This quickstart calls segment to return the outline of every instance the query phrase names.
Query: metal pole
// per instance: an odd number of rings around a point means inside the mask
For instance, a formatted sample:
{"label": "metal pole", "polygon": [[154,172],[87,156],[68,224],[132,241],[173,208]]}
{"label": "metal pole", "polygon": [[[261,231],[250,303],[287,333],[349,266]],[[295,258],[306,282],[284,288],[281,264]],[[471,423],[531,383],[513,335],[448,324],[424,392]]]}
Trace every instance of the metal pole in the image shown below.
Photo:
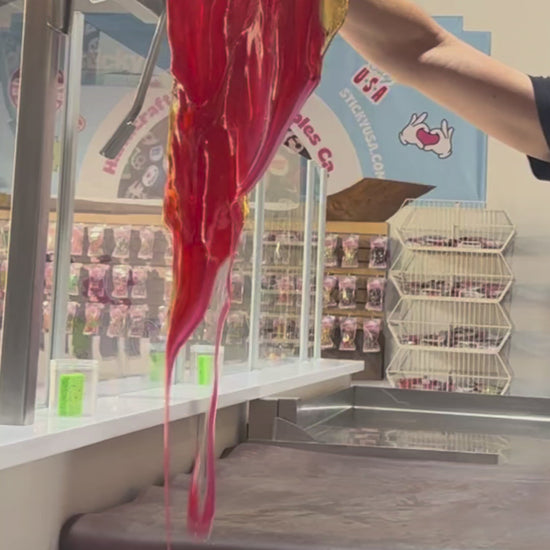
{"label": "metal pole", "polygon": [[33,422],[42,314],[43,291],[48,222],[48,208],[52,176],[59,46],[63,36],[49,25],[52,12],[52,0],[25,0],[19,116],[17,125],[8,265],[0,375],[0,424],[25,424]]}
{"label": "metal pole", "polygon": [[166,31],[167,9],[164,9],[159,18],[145,62],[143,70],[138,86],[134,101],[129,111],[107,143],[99,153],[109,159],[115,159],[120,153],[136,129],[135,122],[143,107],[156,65],[161,47]]}
{"label": "metal pole", "polygon": [[316,269],[315,310],[315,323],[314,350],[313,357],[317,360],[321,358],[321,329],[323,314],[323,291],[324,279],[325,261],[324,244],[326,229],[327,188],[328,179],[326,169],[317,168],[320,177],[318,213],[318,226],[317,230],[318,236],[317,262]]}
{"label": "metal pole", "polygon": [[314,206],[315,194],[314,196],[316,166],[314,161],[308,161],[307,170],[305,209],[304,244],[303,250],[304,254],[303,259],[302,286],[301,314],[300,329],[300,361],[307,361],[309,358],[309,328],[311,301],[311,280],[312,258]]}
{"label": "metal pole", "polygon": [[69,281],[69,268],[71,260],[71,247],[74,213],[74,202],[77,173],[78,127],[80,112],[80,103],[82,72],[82,56],[84,36],[84,14],[75,12],[72,25],[68,51],[66,102],[63,135],[63,147],[61,169],[59,181],[56,241],[54,264],[54,278],[52,308],[52,360],[64,357],[66,353],[66,329]]}
{"label": "metal pole", "polygon": [[251,303],[251,308],[249,334],[249,370],[256,369],[258,365],[259,355],[260,319],[261,315],[261,280],[263,245],[263,238],[265,226],[265,181],[263,178],[257,186],[255,193],[254,239],[253,243]]}

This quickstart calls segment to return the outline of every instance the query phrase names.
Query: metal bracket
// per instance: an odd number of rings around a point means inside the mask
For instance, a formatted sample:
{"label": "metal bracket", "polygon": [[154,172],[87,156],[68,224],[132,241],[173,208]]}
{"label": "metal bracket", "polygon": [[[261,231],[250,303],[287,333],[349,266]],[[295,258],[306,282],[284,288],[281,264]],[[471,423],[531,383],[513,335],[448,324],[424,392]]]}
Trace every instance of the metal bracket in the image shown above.
{"label": "metal bracket", "polygon": [[52,7],[52,13],[49,21],[48,22],[48,26],[55,31],[65,35],[69,35],[71,31],[74,11],[74,0],[53,0]]}

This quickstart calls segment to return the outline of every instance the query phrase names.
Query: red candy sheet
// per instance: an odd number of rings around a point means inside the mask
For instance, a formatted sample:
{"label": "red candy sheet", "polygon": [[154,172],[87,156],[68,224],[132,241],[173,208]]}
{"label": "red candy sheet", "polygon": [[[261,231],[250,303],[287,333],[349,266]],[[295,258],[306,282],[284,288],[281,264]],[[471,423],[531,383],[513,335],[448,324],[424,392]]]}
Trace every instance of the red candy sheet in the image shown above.
{"label": "red candy sheet", "polygon": [[[175,359],[180,349],[200,323],[210,303],[219,273],[228,273],[243,227],[245,198],[264,173],[281,143],[291,121],[319,82],[326,36],[321,20],[321,0],[168,0],[168,33],[172,54],[172,70],[175,82],[170,144],[170,167],[165,199],[165,219],[173,235],[174,259],[174,292],[167,346],[167,405]],[[212,402],[208,424],[205,498],[201,506],[200,471],[202,467],[199,452],[189,499],[188,524],[191,533],[201,537],[208,536],[212,527],[215,505],[214,450],[214,428],[217,403],[218,379],[216,366]],[[218,339],[229,307],[228,298],[220,310]],[[169,470],[168,439],[166,445],[166,476]]]}

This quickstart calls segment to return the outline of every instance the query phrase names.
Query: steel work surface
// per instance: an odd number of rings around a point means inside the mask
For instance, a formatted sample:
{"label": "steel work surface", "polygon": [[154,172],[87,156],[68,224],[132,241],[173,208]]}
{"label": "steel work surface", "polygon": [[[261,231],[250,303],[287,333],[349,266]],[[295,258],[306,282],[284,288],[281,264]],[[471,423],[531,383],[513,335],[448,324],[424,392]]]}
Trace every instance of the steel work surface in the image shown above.
{"label": "steel work surface", "polygon": [[[509,397],[490,397],[480,395],[409,391],[355,386],[342,391],[305,401],[291,398],[260,400],[251,404],[250,415],[250,437],[252,442],[364,457],[422,461],[444,461],[492,465],[519,461],[522,454],[521,449],[541,445],[550,438],[550,400],[528,400]],[[518,445],[516,437],[529,438]]]}
{"label": "steel work surface", "polygon": [[[241,445],[218,464],[218,510],[212,541],[205,545],[191,541],[185,536],[185,513],[189,475],[180,475],[173,483],[174,550],[193,550],[207,547],[222,550],[360,549],[366,550],[544,550],[550,545],[550,440],[517,435],[521,429],[507,438],[507,458],[498,465],[465,464],[393,460],[331,454],[250,443]],[[165,550],[163,488],[153,486],[133,502],[98,514],[88,514],[69,524],[62,536],[60,550]],[[503,422],[485,422],[481,433],[504,432]],[[362,418],[357,421],[364,427],[367,420]]]}

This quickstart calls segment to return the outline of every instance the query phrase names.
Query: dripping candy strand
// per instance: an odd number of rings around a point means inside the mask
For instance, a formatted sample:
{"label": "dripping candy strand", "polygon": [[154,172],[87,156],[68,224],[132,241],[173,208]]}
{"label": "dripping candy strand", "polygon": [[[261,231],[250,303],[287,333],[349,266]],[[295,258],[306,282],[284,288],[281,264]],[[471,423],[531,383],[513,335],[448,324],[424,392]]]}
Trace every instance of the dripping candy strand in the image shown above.
{"label": "dripping candy strand", "polygon": [[216,335],[213,386],[206,430],[205,471],[206,490],[202,507],[200,500],[201,462],[201,448],[197,449],[196,457],[188,501],[188,528],[191,534],[199,538],[208,538],[212,530],[216,504],[215,449],[215,432],[218,402],[219,398],[219,387],[221,370],[220,359],[220,352],[223,335],[223,330],[231,305],[230,289],[231,285],[231,271],[229,267],[226,282],[225,299],[217,323]]}
{"label": "dripping candy strand", "polygon": [[[216,280],[222,266],[231,262],[243,225],[244,197],[264,173],[292,119],[319,82],[322,56],[326,42],[320,15],[328,8],[345,4],[348,0],[214,0],[207,10],[203,2],[187,2],[183,14],[181,0],[168,0],[168,28],[176,96],[170,135],[170,166],[165,203],[165,218],[174,235],[174,292],[167,345],[165,436],[165,480],[168,544],[170,549],[171,533],[169,478],[169,413],[170,387],[177,353],[199,324],[210,303]],[[228,292],[218,322],[214,384],[205,436],[206,452],[206,490],[204,507],[201,503],[199,488],[202,464],[199,452],[193,474],[188,510],[188,528],[200,537],[210,534],[215,507],[214,442],[219,383],[219,352],[222,328],[229,308]],[[255,46],[256,58],[246,49],[251,43]]]}
{"label": "dripping candy strand", "polygon": [[[208,538],[212,531],[216,505],[215,448],[215,434],[221,371],[220,357],[223,335],[223,331],[231,306],[231,293],[232,289],[231,276],[235,252],[239,242],[240,231],[233,232],[231,247],[232,253],[230,258],[224,267],[227,271],[222,292],[222,306],[218,316],[216,331],[213,386],[205,433],[205,475],[206,489],[202,506],[201,507],[200,490],[202,456],[201,449],[197,449],[196,457],[189,494],[187,515],[189,532],[197,538]],[[248,213],[248,204],[246,198],[242,198],[232,205],[233,222],[235,227],[242,227],[244,219]]]}
{"label": "dripping candy strand", "polygon": [[171,381],[168,381],[169,376],[167,371],[166,378],[164,416],[164,428],[163,432],[164,438],[164,488],[165,510],[165,520],[166,542],[167,550],[171,550],[172,546],[172,531],[171,502],[170,479],[171,464],[170,449],[170,403],[171,393],[170,389]]}
{"label": "dripping candy strand", "polygon": [[[171,387],[173,375],[173,360],[166,363],[165,376],[165,389],[163,439],[164,439],[163,458],[164,480],[165,520],[166,542],[167,550],[172,550],[172,526],[170,480],[171,465],[170,444],[170,415]],[[174,232],[173,222],[175,215],[176,192],[173,184],[174,164],[173,152],[176,128],[176,116],[177,106],[176,83],[174,82],[172,91],[173,99],[169,115],[168,156],[168,178],[165,202],[163,211],[165,224]],[[173,262],[176,262],[176,243],[173,238]],[[170,303],[173,303],[176,285],[173,285]]]}

